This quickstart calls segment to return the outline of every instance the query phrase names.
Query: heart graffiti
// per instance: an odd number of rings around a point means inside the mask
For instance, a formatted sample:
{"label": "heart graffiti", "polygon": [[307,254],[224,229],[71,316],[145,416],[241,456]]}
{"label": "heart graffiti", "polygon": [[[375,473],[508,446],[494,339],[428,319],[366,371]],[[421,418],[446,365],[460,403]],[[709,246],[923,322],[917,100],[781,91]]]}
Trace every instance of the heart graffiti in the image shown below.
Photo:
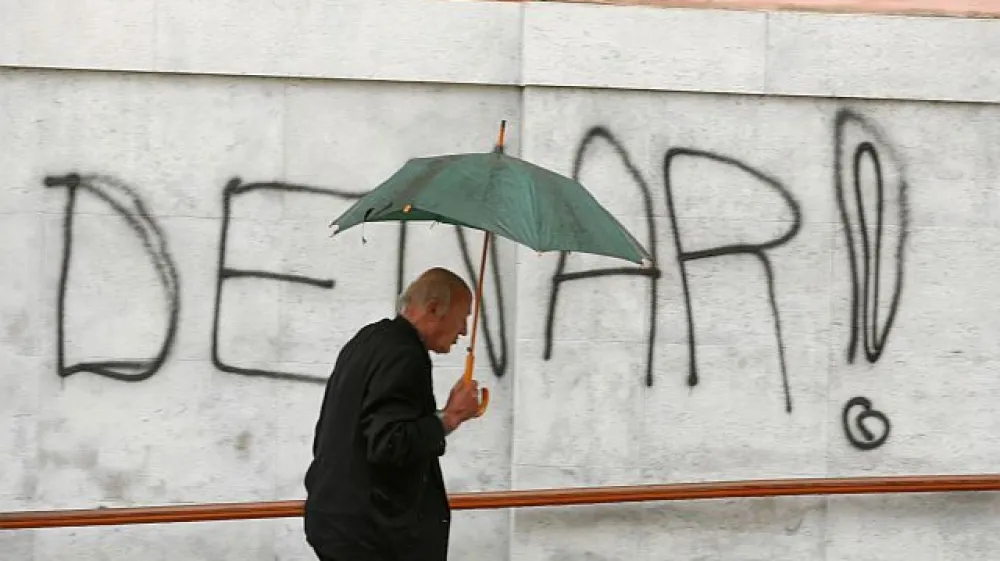
{"label": "heart graffiti", "polygon": [[[871,401],[867,398],[858,396],[851,399],[845,404],[842,414],[843,429],[847,438],[853,446],[861,450],[870,450],[880,447],[888,439],[891,429],[891,424],[887,416],[882,412],[872,408]],[[865,420],[875,419],[881,426],[880,434],[876,436],[865,424]],[[853,427],[851,419],[852,412],[858,408],[862,410],[853,419]]]}

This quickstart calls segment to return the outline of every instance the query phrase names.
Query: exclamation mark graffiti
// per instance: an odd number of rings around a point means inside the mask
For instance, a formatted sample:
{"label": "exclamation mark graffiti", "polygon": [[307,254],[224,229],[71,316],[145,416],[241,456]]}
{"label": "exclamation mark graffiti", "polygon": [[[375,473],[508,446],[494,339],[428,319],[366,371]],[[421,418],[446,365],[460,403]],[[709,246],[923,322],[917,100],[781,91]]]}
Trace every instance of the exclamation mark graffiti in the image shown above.
{"label": "exclamation mark graffiti", "polygon": [[[877,129],[862,117],[848,110],[840,110],[836,117],[835,154],[835,188],[848,254],[851,274],[850,335],[847,351],[847,362],[853,364],[860,346],[868,363],[876,363],[883,354],[899,309],[903,285],[905,247],[908,229],[907,184],[901,165]],[[891,424],[883,413],[873,409],[870,399],[858,396],[848,401],[841,412],[846,438],[858,449],[869,450],[880,446],[887,440]],[[878,427],[876,433],[863,423],[867,420],[875,420]],[[852,413],[860,407],[862,412],[852,419]]]}

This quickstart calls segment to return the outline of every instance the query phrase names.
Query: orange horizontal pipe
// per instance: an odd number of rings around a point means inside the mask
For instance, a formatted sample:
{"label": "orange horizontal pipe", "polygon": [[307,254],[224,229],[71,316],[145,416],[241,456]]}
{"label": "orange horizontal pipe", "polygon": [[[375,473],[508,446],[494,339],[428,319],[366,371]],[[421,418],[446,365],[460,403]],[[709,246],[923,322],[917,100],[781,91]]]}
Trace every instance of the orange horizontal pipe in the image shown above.
{"label": "orange horizontal pipe", "polygon": [[[1000,475],[958,475],[954,476],[902,476],[890,477],[760,480],[649,485],[462,493],[450,495],[450,502],[454,510],[467,510],[684,500],[765,497],[771,496],[943,492],[1000,491]],[[236,520],[299,517],[303,512],[303,500],[270,502],[232,503],[81,510],[14,512],[0,514],[0,529],[15,529]]]}
{"label": "orange horizontal pipe", "polygon": [[[670,8],[726,9],[737,10],[826,12],[830,13],[857,13],[895,15],[940,16],[979,18],[991,18],[1000,17],[1000,4],[995,0],[558,0],[563,2],[617,5],[634,5]],[[493,0],[521,2],[526,0]]]}

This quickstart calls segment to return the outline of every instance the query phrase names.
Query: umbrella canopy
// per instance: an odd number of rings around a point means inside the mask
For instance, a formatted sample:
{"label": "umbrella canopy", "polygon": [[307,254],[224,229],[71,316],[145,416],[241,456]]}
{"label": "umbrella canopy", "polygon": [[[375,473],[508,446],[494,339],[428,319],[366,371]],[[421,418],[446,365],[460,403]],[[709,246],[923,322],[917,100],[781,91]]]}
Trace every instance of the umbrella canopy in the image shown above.
{"label": "umbrella canopy", "polygon": [[[474,355],[488,245],[492,235],[499,235],[539,252],[560,251],[587,253],[618,258],[647,266],[652,264],[652,257],[619,222],[591,196],[580,183],[547,169],[503,153],[504,120],[494,152],[455,154],[410,159],[394,174],[360,199],[330,224],[336,234],[366,222],[411,221],[431,221],[478,229],[485,232],[476,291],[472,331],[463,379],[471,382],[474,368]],[[489,390],[483,387],[479,415],[484,413],[489,401]]]}
{"label": "umbrella canopy", "polygon": [[652,261],[649,253],[580,183],[554,172],[497,150],[493,152],[456,154],[410,159],[393,175],[359,200],[331,224],[338,233],[364,222],[400,221],[433,221],[478,229],[504,237],[539,252],[552,251],[580,252],[619,258],[643,265]]}

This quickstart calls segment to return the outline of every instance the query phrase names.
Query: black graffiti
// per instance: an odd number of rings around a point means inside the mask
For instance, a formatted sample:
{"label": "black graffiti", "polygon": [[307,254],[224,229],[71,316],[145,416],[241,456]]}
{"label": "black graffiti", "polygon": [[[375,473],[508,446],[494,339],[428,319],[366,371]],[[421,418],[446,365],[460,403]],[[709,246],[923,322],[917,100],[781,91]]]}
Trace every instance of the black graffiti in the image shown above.
{"label": "black graffiti", "polygon": [[[137,380],[150,376],[162,366],[176,337],[180,284],[162,233],[136,193],[113,178],[98,176],[83,178],[73,175],[46,178],[46,185],[69,187],[64,228],[65,245],[59,291],[59,369],[62,376],[85,370],[120,379]],[[687,323],[688,370],[686,383],[692,387],[699,383],[696,318],[693,310],[687,264],[700,259],[741,255],[756,258],[763,268],[773,324],[787,412],[793,408],[776,289],[775,270],[767,251],[788,243],[797,235],[802,223],[801,210],[787,188],[776,179],[733,158],[691,148],[671,148],[663,158],[665,203],[676,253]],[[90,362],[68,366],[64,364],[64,306],[72,245],[72,219],[79,186],[99,197],[125,218],[144,243],[167,295],[169,322],[159,354],[151,360]],[[883,176],[883,158],[878,149],[889,148],[876,129],[861,117],[847,110],[837,113],[835,139],[835,188],[849,252],[852,277],[851,337],[847,359],[852,362],[860,342],[870,363],[879,360],[896,317],[902,289],[904,247],[908,229],[906,200],[907,182],[901,177],[898,183],[900,223],[894,268],[883,266],[885,229],[882,221],[888,205]],[[706,249],[685,250],[674,200],[673,162],[681,158],[701,159],[734,168],[775,190],[792,214],[790,226],[783,234],[762,244],[734,243]],[[657,336],[659,283],[663,273],[658,264],[657,225],[654,216],[652,190],[621,143],[604,127],[590,128],[575,150],[572,176],[578,179],[585,161],[598,140],[606,142],[620,160],[641,197],[653,266],[649,267],[613,267],[567,272],[568,253],[561,253],[552,278],[546,320],[544,358],[549,361],[553,354],[555,323],[561,289],[564,282],[619,276],[638,276],[650,279],[647,295],[650,312],[646,350],[645,383],[652,386]],[[259,270],[236,269],[225,265],[232,200],[250,191],[269,191],[315,196],[333,196],[351,202],[363,194],[278,182],[244,183],[235,178],[224,187],[212,338],[212,361],[217,368],[229,373],[322,383],[322,378],[293,373],[238,367],[220,357],[222,291],[227,281],[241,278],[270,282],[290,282],[327,290],[335,288],[335,280]],[[510,365],[503,285],[495,243],[489,255],[495,289],[496,327],[490,325],[491,308],[484,307],[483,329],[492,372],[501,378]],[[477,261],[462,228],[454,229],[466,271],[475,283]],[[408,226],[400,223],[396,283],[399,292],[403,288]],[[882,277],[888,267],[897,273],[885,317],[880,316],[880,298],[884,297]],[[856,124],[874,140],[846,146],[844,130],[848,123]],[[861,167],[867,162],[874,171],[874,182],[862,182]],[[874,210],[864,202],[864,195],[874,193]],[[128,201],[123,205],[110,192]]]}
{"label": "black graffiti", "polygon": [[577,148],[573,163],[572,178],[579,180],[580,172],[588,151],[593,143],[599,139],[608,143],[622,162],[643,199],[649,244],[648,249],[653,259],[652,267],[644,268],[632,266],[594,269],[569,273],[565,272],[568,252],[560,252],[558,263],[551,280],[550,296],[547,309],[545,335],[544,360],[551,360],[553,349],[555,317],[561,285],[569,281],[618,276],[646,276],[650,278],[650,285],[648,295],[648,304],[651,311],[648,329],[646,367],[646,386],[653,385],[653,362],[656,337],[658,283],[662,273],[657,265],[657,240],[653,210],[652,193],[648,184],[633,163],[627,152],[619,141],[605,127],[594,127],[588,131]]}
{"label": "black graffiti", "polygon": [[[836,115],[835,150],[835,186],[840,214],[847,246],[852,277],[851,292],[851,331],[847,354],[848,363],[853,363],[857,353],[860,332],[866,359],[871,363],[877,362],[882,355],[899,308],[904,276],[904,250],[908,233],[907,183],[901,172],[895,187],[899,199],[895,209],[899,216],[898,239],[894,260],[888,267],[883,267],[884,220],[887,203],[883,174],[882,158],[876,146],[889,147],[875,126],[857,114],[848,110],[841,110]],[[881,327],[879,321],[884,271],[887,269],[895,273],[895,281],[892,287],[888,312]],[[852,147],[845,146],[845,128],[852,123],[873,139],[860,141]],[[864,162],[871,164],[874,176],[873,183],[864,183],[861,179],[861,169]],[[875,195],[875,210],[864,204],[865,194]],[[874,234],[869,230],[874,226]]]}
{"label": "black graffiti", "polygon": [[[681,281],[688,328],[689,369],[687,382],[689,386],[696,386],[699,379],[696,354],[696,331],[690,293],[686,263],[695,260],[738,255],[746,255],[754,257],[760,261],[764,271],[774,327],[784,393],[786,412],[792,412],[792,405],[781,325],[776,295],[774,268],[766,252],[785,244],[795,237],[800,229],[802,220],[800,207],[786,187],[776,179],[734,159],[704,151],[686,148],[674,148],[667,151],[664,160],[664,171],[667,208],[672,229]],[[699,158],[735,167],[767,185],[779,195],[792,213],[792,223],[784,234],[768,242],[756,244],[738,243],[695,251],[687,251],[683,248],[674,201],[671,174],[671,167],[675,160],[680,157]]]}
{"label": "black graffiti", "polygon": [[[299,283],[330,290],[336,285],[334,280],[261,271],[234,270],[225,265],[225,259],[232,200],[236,196],[254,191],[270,191],[308,195],[331,196],[351,203],[365,194],[324,188],[275,182],[242,184],[238,179],[232,179],[224,189],[222,227],[219,254],[219,272],[217,278],[215,317],[213,323],[213,336],[212,355],[215,366],[222,371],[231,373],[317,383],[325,383],[325,379],[308,375],[253,368],[242,368],[225,363],[219,356],[219,330],[222,287],[226,279],[244,277]],[[503,285],[496,245],[492,243],[488,266],[492,268],[497,310],[497,326],[495,334],[489,323],[490,309],[484,305],[481,311],[483,324],[482,331],[486,344],[491,371],[498,379],[505,374],[508,362],[508,349],[506,319],[503,296]],[[407,223],[400,223],[398,252],[396,257],[397,267],[396,282],[397,294],[402,293],[405,277],[405,261],[407,249]],[[476,273],[463,229],[454,227],[464,264],[472,282],[476,283]],[[494,342],[499,339],[499,351]]]}
{"label": "black graffiti", "polygon": [[[891,431],[891,424],[887,416],[880,411],[873,409],[871,402],[868,398],[858,396],[851,399],[846,403],[842,411],[842,426],[845,434],[851,445],[860,450],[872,450],[881,446],[886,442]],[[864,423],[871,419],[877,420],[880,426],[880,434],[876,435]],[[862,410],[859,414],[851,422],[851,416],[858,407]]]}
{"label": "black graffiti", "polygon": [[[232,179],[224,190],[222,230],[219,254],[219,267],[213,335],[212,355],[215,366],[225,372],[306,382],[325,383],[325,378],[308,375],[253,368],[242,368],[225,363],[219,356],[219,333],[221,294],[224,281],[231,278],[246,277],[299,283],[329,290],[335,286],[335,280],[260,271],[233,270],[225,265],[225,258],[232,198],[248,192],[265,190],[308,195],[331,196],[350,202],[361,198],[365,193],[354,193],[331,189],[275,182],[242,184],[238,179]],[[494,275],[493,279],[496,295],[498,324],[495,334],[489,323],[489,309],[485,304],[482,310],[482,332],[487,345],[489,361],[492,373],[499,378],[506,372],[508,360],[506,317],[503,302],[503,285],[496,248],[493,243],[490,258]],[[396,282],[397,294],[402,293],[405,276],[405,260],[407,248],[407,223],[400,223],[398,252],[396,257],[397,267]],[[455,230],[464,263],[472,282],[476,282],[476,275],[462,229],[456,226]],[[498,337],[500,348],[498,352],[495,342]]]}
{"label": "black graffiti", "polygon": [[[801,227],[801,210],[789,191],[779,181],[732,158],[687,148],[675,148],[667,151],[664,160],[665,186],[667,213],[676,249],[687,319],[689,362],[687,381],[689,386],[697,386],[699,378],[696,351],[696,329],[690,294],[686,264],[694,260],[735,255],[749,255],[758,259],[763,265],[775,330],[786,409],[790,413],[792,406],[780,319],[776,297],[774,269],[766,252],[786,243],[795,237]],[[792,223],[783,235],[768,242],[759,244],[735,244],[695,251],[684,251],[673,199],[673,184],[671,180],[671,164],[679,157],[702,158],[734,167],[764,183],[776,191],[787,205],[792,214]],[[562,282],[613,276],[633,275],[648,276],[651,280],[648,294],[650,313],[647,343],[646,384],[652,386],[654,367],[653,359],[657,333],[658,309],[658,285],[662,272],[658,265],[657,236],[651,189],[621,143],[604,127],[594,127],[588,131],[576,149],[573,165],[573,178],[579,179],[580,170],[594,142],[599,139],[608,143],[622,163],[642,197],[649,241],[649,250],[653,257],[653,266],[646,269],[635,267],[606,268],[567,273],[565,269],[568,253],[562,252],[552,279],[546,321],[544,359],[549,360],[553,353],[556,310]]]}
{"label": "black graffiti", "polygon": [[[180,305],[180,285],[177,271],[162,231],[136,191],[113,177],[100,175],[84,176],[70,174],[63,176],[51,176],[44,179],[45,186],[68,188],[63,229],[64,244],[58,293],[57,346],[58,375],[65,377],[78,372],[89,372],[124,381],[145,380],[162,368],[177,336]],[[168,320],[163,341],[156,357],[146,360],[91,361],[66,365],[65,309],[71,269],[73,241],[73,223],[80,190],[93,194],[107,204],[125,220],[141,241],[164,289]],[[363,194],[310,186],[273,182],[244,183],[237,177],[227,183],[222,192],[222,211],[211,338],[212,364],[222,372],[319,384],[325,383],[325,378],[299,373],[237,366],[224,359],[219,348],[223,337],[220,328],[223,315],[222,296],[227,280],[250,279],[266,282],[287,282],[329,290],[335,287],[335,280],[255,269],[240,269],[228,266],[227,257],[233,201],[248,193],[257,192],[333,197],[349,202],[359,199]],[[484,304],[482,332],[486,341],[491,372],[499,378],[504,375],[508,367],[509,357],[503,283],[497,251],[494,243],[490,255],[497,310],[497,327],[490,327],[490,308]],[[464,232],[456,227],[455,232],[465,266],[474,284],[476,274]],[[397,279],[397,288],[402,291],[406,245],[406,224],[400,224]]]}
{"label": "black graffiti", "polygon": [[331,289],[336,285],[333,279],[321,279],[300,275],[284,274],[267,271],[234,269],[226,265],[226,256],[233,199],[246,193],[265,191],[334,197],[346,200],[355,200],[363,195],[329,189],[273,182],[249,183],[244,184],[237,177],[228,182],[223,191],[222,204],[223,210],[222,214],[214,314],[213,319],[211,355],[214,366],[221,371],[234,374],[264,377],[321,384],[326,382],[324,378],[311,375],[256,368],[250,368],[235,366],[224,361],[220,355],[220,329],[222,294],[225,281],[238,278],[249,278],[302,284],[323,289]]}
{"label": "black graffiti", "polygon": [[[58,289],[57,318],[57,371],[59,376],[66,377],[79,372],[88,372],[122,381],[141,381],[153,376],[163,365],[175,340],[180,307],[180,289],[178,275],[164,235],[148,212],[140,197],[128,185],[110,176],[69,174],[62,176],[49,176],[44,178],[45,187],[66,187],[67,195],[63,224],[63,248]],[[160,283],[166,294],[165,304],[168,321],[160,348],[153,358],[141,360],[118,360],[82,362],[66,365],[65,305],[70,276],[74,242],[73,227],[78,196],[81,190],[98,198],[114,210],[140,239],[147,255],[155,268]]]}

